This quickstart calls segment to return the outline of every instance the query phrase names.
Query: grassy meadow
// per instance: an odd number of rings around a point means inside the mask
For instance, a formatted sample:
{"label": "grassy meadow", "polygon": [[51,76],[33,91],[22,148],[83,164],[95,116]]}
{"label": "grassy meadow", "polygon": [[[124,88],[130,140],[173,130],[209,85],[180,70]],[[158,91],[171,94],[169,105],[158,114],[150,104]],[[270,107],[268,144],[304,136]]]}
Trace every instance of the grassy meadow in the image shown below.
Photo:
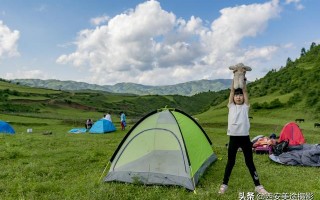
{"label": "grassy meadow", "polygon": [[[193,96],[167,95],[151,95],[141,96],[126,94],[115,94],[88,90],[82,91],[65,91],[40,88],[32,88],[0,79],[0,120],[9,122],[17,132],[13,135],[0,134],[0,200],[54,200],[58,199],[97,200],[113,199],[118,200],[181,199],[186,200],[201,199],[241,199],[239,195],[244,194],[248,199],[320,199],[320,167],[285,166],[272,162],[267,155],[260,155],[254,154],[254,161],[262,183],[269,192],[273,194],[266,198],[250,197],[250,192],[254,192],[254,186],[249,173],[245,165],[242,153],[238,153],[236,164],[231,176],[227,193],[223,195],[218,195],[218,190],[223,178],[224,170],[227,160],[227,110],[226,104],[229,94],[229,90],[201,92]],[[200,179],[195,193],[178,186],[147,186],[139,184],[111,183],[105,183],[100,180],[108,171],[104,172],[110,158],[124,136],[137,120],[146,114],[154,110],[166,106],[182,110],[198,119],[200,124],[213,142],[213,150],[219,159],[209,167]],[[320,122],[320,92],[319,87],[320,67],[320,46],[312,42],[310,49],[293,62],[289,57],[286,66],[276,70],[271,70],[262,78],[248,84],[251,106],[250,114],[251,128],[250,134],[251,138],[260,135],[268,136],[274,132],[277,136],[285,124],[301,117],[306,121],[299,124],[308,144],[320,144],[320,128],[314,128],[314,122]],[[110,112],[118,131],[106,134],[75,134],[67,133],[71,128],[84,127],[84,123],[87,118],[100,119],[105,112]],[[128,122],[127,130],[121,132],[118,114],[122,110],[127,114]],[[33,129],[33,133],[26,133],[29,128]],[[308,198],[302,195],[313,195],[313,198]],[[46,136],[47,131],[53,133]]]}
{"label": "grassy meadow", "polygon": [[[133,120],[128,117],[128,126],[126,131],[121,131],[117,113],[112,115],[113,121],[117,128],[116,132],[105,134],[72,134],[67,132],[73,127],[83,127],[83,119],[90,117],[98,119],[102,113],[91,111],[86,111],[68,108],[61,108],[36,115],[30,114],[1,114],[1,120],[9,121],[16,131],[14,135],[0,134],[0,199],[112,199],[229,199],[240,199],[239,196],[242,191],[246,195],[254,191],[254,186],[249,173],[245,165],[242,153],[238,153],[236,164],[230,179],[228,192],[224,195],[218,195],[218,188],[221,183],[227,159],[227,151],[225,144],[229,141],[226,135],[227,117],[227,108],[223,106],[218,106],[196,116],[213,143],[213,150],[219,159],[210,166],[197,185],[196,194],[181,187],[175,186],[148,186],[136,184],[116,183],[105,183],[100,180],[101,175],[105,176],[107,172],[102,173],[117,146],[133,124]],[[267,155],[254,155],[254,160],[262,183],[269,192],[282,195],[286,193],[290,195],[297,194],[313,194],[315,199],[320,199],[320,187],[319,168],[313,167],[304,167],[284,166],[270,161]],[[272,133],[278,134],[286,123],[297,118],[305,118],[306,122],[299,124],[302,129],[308,144],[320,143],[320,129],[313,128],[313,119],[303,112],[283,109],[273,110],[267,110],[251,111],[251,137],[258,135],[264,135],[268,136]],[[27,133],[27,128],[33,128],[33,133]],[[50,135],[43,135],[48,131],[53,133]]]}

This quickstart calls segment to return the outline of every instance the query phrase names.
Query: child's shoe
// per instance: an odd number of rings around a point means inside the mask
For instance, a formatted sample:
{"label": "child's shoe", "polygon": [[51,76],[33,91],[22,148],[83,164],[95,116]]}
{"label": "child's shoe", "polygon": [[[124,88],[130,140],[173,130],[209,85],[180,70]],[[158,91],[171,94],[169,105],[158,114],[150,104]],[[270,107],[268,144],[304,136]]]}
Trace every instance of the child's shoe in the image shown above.
{"label": "child's shoe", "polygon": [[256,186],[255,189],[255,190],[258,194],[265,195],[269,194],[264,188],[262,185],[258,185],[260,186]]}
{"label": "child's shoe", "polygon": [[218,194],[219,193],[220,194],[224,194],[228,188],[228,186],[224,184],[223,183],[220,187]]}

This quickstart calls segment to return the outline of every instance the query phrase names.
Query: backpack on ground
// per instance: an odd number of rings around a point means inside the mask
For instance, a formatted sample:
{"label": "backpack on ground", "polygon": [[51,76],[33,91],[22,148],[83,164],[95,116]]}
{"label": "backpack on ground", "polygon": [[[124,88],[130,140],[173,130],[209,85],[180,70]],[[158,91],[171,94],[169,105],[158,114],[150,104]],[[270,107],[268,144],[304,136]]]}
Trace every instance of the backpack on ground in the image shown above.
{"label": "backpack on ground", "polygon": [[275,156],[278,156],[284,152],[287,152],[288,151],[288,147],[289,143],[287,140],[283,140],[285,141],[282,141],[278,143],[272,147],[272,151]]}

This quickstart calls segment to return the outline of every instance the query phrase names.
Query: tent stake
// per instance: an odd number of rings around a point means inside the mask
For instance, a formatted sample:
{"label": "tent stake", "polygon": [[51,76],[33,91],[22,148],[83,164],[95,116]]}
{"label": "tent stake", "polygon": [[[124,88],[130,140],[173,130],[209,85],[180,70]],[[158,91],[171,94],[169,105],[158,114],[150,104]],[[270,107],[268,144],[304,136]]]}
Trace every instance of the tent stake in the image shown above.
{"label": "tent stake", "polygon": [[99,183],[100,182],[103,176],[103,175],[110,164],[110,160],[104,169],[99,179]]}

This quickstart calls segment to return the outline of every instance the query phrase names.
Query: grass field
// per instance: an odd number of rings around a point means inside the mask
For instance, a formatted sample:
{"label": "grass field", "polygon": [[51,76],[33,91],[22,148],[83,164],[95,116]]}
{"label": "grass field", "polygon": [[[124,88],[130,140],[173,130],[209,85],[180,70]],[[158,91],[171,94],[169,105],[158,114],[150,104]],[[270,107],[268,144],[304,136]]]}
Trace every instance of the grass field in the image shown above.
{"label": "grass field", "polygon": [[[99,180],[110,158],[122,139],[133,124],[129,120],[129,125],[126,131],[120,131],[118,116],[112,116],[118,131],[107,134],[72,134],[67,132],[73,127],[82,127],[81,118],[90,115],[98,117],[98,113],[89,112],[85,113],[74,110],[57,110],[56,115],[41,115],[41,119],[36,116],[19,116],[12,114],[1,115],[1,120],[10,121],[17,133],[13,135],[0,134],[0,199],[111,199],[239,199],[240,194],[248,195],[250,191],[254,193],[254,186],[244,162],[242,152],[238,153],[237,162],[230,179],[228,192],[221,197],[217,192],[222,180],[227,157],[225,144],[229,141],[226,135],[227,117],[227,109],[221,106],[217,109],[213,109],[196,116],[213,143],[213,150],[219,159],[209,167],[197,186],[196,194],[178,186],[147,186],[136,184],[114,183],[104,183]],[[313,194],[315,199],[320,199],[320,189],[319,168],[313,167],[301,167],[285,166],[271,162],[267,155],[255,155],[254,160],[262,183],[269,192],[274,193],[291,195],[296,194]],[[320,143],[320,129],[313,128],[313,120],[303,113],[293,113],[287,110],[277,110],[272,112],[268,111],[251,112],[251,137],[262,134],[268,136],[272,133],[279,134],[284,124],[299,116],[306,119],[305,123],[300,124],[307,141],[311,144]],[[44,131],[51,131],[52,135],[44,135]],[[32,134],[25,131],[29,128],[33,128]],[[76,120],[72,121],[74,115]]]}

